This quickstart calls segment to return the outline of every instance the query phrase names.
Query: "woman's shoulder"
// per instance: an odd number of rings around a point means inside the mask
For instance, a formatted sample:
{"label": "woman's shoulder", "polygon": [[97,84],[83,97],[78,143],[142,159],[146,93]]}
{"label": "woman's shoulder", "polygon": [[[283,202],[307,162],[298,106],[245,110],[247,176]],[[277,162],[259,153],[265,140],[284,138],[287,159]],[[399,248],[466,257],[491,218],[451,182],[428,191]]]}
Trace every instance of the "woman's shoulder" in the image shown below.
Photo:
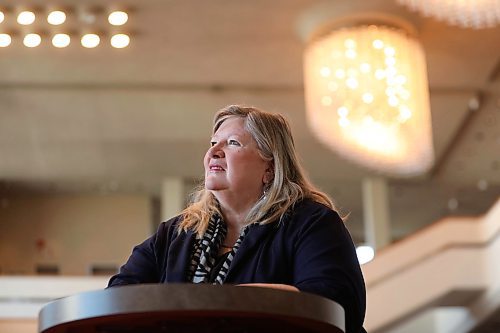
{"label": "woman's shoulder", "polygon": [[311,228],[316,228],[338,232],[342,231],[345,227],[344,222],[338,213],[333,209],[323,204],[312,199],[306,198],[296,203],[284,219],[286,225],[289,225],[286,229],[298,231],[300,233],[310,229]]}
{"label": "woman's shoulder", "polygon": [[160,223],[154,236],[157,242],[158,241],[166,238],[170,239],[174,238],[179,234],[178,229],[179,231],[179,226],[182,221],[183,217],[182,215],[178,215],[176,216],[171,218],[167,220]]}
{"label": "woman's shoulder", "polygon": [[315,218],[328,216],[328,217],[337,219],[341,221],[342,220],[337,212],[333,209],[329,207],[324,204],[314,200],[310,198],[305,198],[294,205],[290,212],[292,218],[305,218],[303,217]]}
{"label": "woman's shoulder", "polygon": [[183,219],[183,215],[181,214],[161,222],[159,226],[159,228],[165,229],[176,228],[177,228],[182,221]]}
{"label": "woman's shoulder", "polygon": [[290,218],[283,224],[284,230],[297,239],[302,239],[305,237],[312,237],[315,239],[322,239],[327,241],[342,242],[350,238],[346,225],[343,220],[335,210],[327,206],[312,199],[305,199],[296,204],[290,215]]}

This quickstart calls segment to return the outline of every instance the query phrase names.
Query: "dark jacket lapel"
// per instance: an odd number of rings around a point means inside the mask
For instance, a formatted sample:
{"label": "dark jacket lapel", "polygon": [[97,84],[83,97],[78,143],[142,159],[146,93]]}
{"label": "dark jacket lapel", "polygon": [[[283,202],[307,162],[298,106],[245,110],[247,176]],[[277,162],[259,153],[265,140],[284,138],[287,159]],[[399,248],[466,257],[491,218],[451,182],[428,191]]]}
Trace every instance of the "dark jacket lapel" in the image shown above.
{"label": "dark jacket lapel", "polygon": [[244,264],[246,260],[250,257],[255,257],[257,252],[259,248],[262,248],[262,241],[263,243],[267,237],[272,237],[273,231],[272,229],[277,228],[277,223],[269,223],[271,224],[261,225],[255,224],[250,226],[250,228],[247,234],[243,240],[230,266],[226,277],[226,281],[230,282],[232,277],[240,271],[245,269]]}
{"label": "dark jacket lapel", "polygon": [[190,263],[193,246],[195,239],[195,234],[190,231],[186,232],[182,232],[176,237],[172,241],[169,248],[166,269],[166,282],[187,282],[187,270]]}

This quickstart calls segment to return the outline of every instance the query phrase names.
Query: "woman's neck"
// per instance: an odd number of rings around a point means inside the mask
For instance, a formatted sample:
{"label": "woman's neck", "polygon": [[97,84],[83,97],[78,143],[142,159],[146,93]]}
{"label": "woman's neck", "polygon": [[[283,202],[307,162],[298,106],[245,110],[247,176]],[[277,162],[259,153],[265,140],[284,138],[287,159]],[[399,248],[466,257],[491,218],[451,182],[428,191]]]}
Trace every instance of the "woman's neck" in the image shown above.
{"label": "woman's neck", "polygon": [[222,215],[226,224],[230,229],[234,229],[241,230],[245,226],[246,218],[249,212],[255,203],[255,200],[247,200],[245,201],[241,198],[237,198],[225,196],[220,194],[216,196],[219,202]]}
{"label": "woman's neck", "polygon": [[[221,204],[221,209],[223,217],[227,227],[226,238],[225,236],[224,242],[225,246],[232,247],[241,234],[241,230],[244,228],[244,224],[248,211],[246,212],[235,211],[231,209],[224,209]],[[221,248],[219,255],[230,249],[228,247],[227,249]]]}
{"label": "woman's neck", "polygon": [[246,218],[250,209],[250,208],[239,207],[241,209],[235,209],[228,206],[224,207],[221,203],[221,211],[226,225],[232,229],[242,229],[244,226]]}

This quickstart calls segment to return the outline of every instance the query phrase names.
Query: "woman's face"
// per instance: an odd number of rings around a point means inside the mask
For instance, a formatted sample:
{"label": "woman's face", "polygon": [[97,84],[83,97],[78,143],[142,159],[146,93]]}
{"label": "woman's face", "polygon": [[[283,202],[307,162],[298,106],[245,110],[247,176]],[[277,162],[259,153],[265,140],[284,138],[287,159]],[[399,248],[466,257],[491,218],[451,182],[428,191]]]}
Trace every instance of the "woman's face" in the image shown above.
{"label": "woman's face", "polygon": [[264,160],[259,153],[256,142],[248,131],[244,127],[245,119],[240,117],[231,117],[224,121],[213,136],[211,140],[211,146],[208,150],[204,159],[205,175],[205,188],[211,191],[219,200],[221,195],[230,195],[239,199],[243,202],[254,202],[259,199],[263,192],[263,185],[270,181],[270,176],[272,172],[270,169],[270,162]]}

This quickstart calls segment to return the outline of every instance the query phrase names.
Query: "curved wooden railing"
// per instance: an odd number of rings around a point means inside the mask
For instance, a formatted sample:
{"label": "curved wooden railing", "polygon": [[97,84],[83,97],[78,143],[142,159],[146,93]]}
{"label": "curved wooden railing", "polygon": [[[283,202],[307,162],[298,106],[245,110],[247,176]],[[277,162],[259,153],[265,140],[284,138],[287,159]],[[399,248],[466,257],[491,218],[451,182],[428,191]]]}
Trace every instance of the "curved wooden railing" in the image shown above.
{"label": "curved wooden railing", "polygon": [[[453,305],[464,305],[474,297],[500,288],[500,267],[497,263],[500,250],[500,199],[485,216],[477,217],[448,217],[408,237],[381,250],[373,261],[363,266],[363,271],[368,290],[367,315],[365,325],[368,331],[381,330],[428,307],[442,304]],[[451,301],[451,294],[456,299]]]}

